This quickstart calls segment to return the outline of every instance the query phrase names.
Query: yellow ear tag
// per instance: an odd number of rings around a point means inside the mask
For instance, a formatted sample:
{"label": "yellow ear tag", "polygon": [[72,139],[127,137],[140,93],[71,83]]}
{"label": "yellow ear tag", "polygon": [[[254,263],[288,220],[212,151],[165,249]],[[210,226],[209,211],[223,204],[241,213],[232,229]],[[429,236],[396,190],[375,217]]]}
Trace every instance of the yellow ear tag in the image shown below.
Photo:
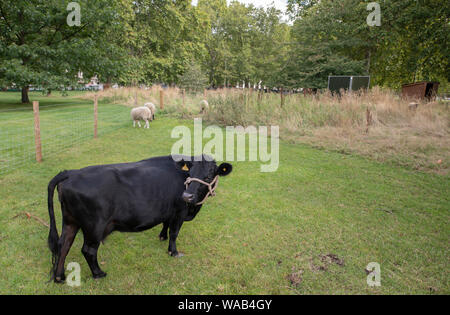
{"label": "yellow ear tag", "polygon": [[228,170],[225,168],[223,168],[223,171],[226,172]]}
{"label": "yellow ear tag", "polygon": [[183,172],[184,171],[189,171],[189,169],[186,164],[182,167]]}

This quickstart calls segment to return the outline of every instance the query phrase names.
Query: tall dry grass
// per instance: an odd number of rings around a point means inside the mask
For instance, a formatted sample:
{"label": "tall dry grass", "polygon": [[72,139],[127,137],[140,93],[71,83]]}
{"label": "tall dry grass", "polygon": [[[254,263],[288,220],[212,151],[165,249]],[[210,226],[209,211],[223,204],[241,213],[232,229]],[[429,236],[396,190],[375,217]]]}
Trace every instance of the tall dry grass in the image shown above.
{"label": "tall dry grass", "polygon": [[[376,87],[365,93],[344,93],[339,97],[326,92],[307,96],[300,94],[284,95],[282,107],[280,94],[270,93],[261,94],[256,91],[232,89],[225,89],[207,92],[207,97],[210,107],[206,113],[201,113],[200,102],[204,97],[203,93],[195,94],[186,93],[184,107],[180,88],[164,88],[164,109],[159,113],[175,115],[180,118],[191,118],[201,115],[206,122],[224,126],[279,125],[281,138],[296,143],[306,143],[316,147],[347,153],[355,153],[385,162],[390,162],[419,170],[431,171],[442,174],[448,174],[450,154],[450,115],[448,104],[440,102],[420,103],[416,110],[409,107],[410,100],[403,100],[393,91]],[[147,89],[131,88],[110,89],[96,93],[102,102],[126,105],[131,107],[140,106],[147,102],[152,102],[159,108],[161,86],[154,86]],[[91,92],[83,96],[92,99],[95,93]]]}
{"label": "tall dry grass", "polygon": [[[184,107],[183,104],[183,91],[176,87],[164,88],[158,85],[147,88],[129,87],[124,87],[116,89],[111,88],[106,90],[86,93],[82,98],[89,99],[93,99],[96,94],[99,100],[106,103],[113,104],[123,105],[131,107],[143,106],[146,102],[151,102],[155,104],[161,113],[166,114],[170,114],[174,113],[186,116],[199,113],[200,111],[200,103],[204,98],[203,94],[185,92],[185,96]],[[163,91],[163,111],[160,107],[160,91]]]}
{"label": "tall dry grass", "polygon": [[306,97],[301,94],[285,95],[282,107],[280,94],[263,94],[235,91],[211,94],[208,98],[211,108],[205,116],[206,120],[223,125],[280,125],[280,136],[289,141],[307,143],[314,146],[346,153],[357,153],[384,162],[388,161],[415,169],[447,174],[449,169],[450,147],[449,135],[450,119],[448,104],[436,102],[427,103],[423,102],[415,109],[409,106],[410,100],[402,99],[392,91],[376,87],[365,93],[343,93],[340,97],[326,93]]}

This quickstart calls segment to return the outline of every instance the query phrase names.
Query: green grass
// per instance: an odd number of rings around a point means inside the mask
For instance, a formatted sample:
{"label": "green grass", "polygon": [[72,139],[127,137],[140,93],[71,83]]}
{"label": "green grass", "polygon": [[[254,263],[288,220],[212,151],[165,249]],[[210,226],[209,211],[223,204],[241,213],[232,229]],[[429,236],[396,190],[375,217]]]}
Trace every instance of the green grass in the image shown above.
{"label": "green grass", "polygon": [[[40,92],[30,93],[30,99],[39,101],[40,113],[41,140],[43,145],[43,154],[48,157],[60,152],[92,137],[94,128],[93,101],[75,98],[81,92],[70,92],[69,97],[62,97],[56,94],[49,97],[43,96]],[[20,99],[19,93],[1,93],[0,102],[0,174],[32,162],[35,158],[34,118],[31,104],[24,105],[15,102]],[[98,116],[99,136],[121,127],[123,127],[130,124],[129,107],[99,103]]]}
{"label": "green grass", "polygon": [[[25,211],[47,221],[46,188],[49,180],[60,171],[96,164],[135,161],[149,157],[169,154],[175,139],[169,138],[172,128],[179,125],[193,126],[192,121],[183,121],[168,117],[158,117],[149,130],[133,129],[131,123],[123,128],[106,132],[98,139],[89,139],[66,150],[47,157],[41,165],[31,162],[19,169],[0,176],[0,293],[27,294],[324,294],[450,294],[449,259],[449,177],[423,173],[380,163],[359,157],[314,149],[308,146],[280,143],[280,167],[276,173],[259,173],[259,162],[232,162],[234,169],[232,174],[220,182],[217,196],[209,200],[195,219],[183,225],[176,245],[187,255],[177,259],[167,256],[167,242],[158,241],[159,227],[140,233],[113,233],[99,249],[99,260],[108,277],[94,281],[81,252],[83,235],[79,233],[66,261],[80,263],[82,283],[78,288],[47,283],[50,266],[50,254],[46,244],[48,232],[46,227],[24,215],[14,216]],[[381,287],[372,288],[367,285],[365,268],[370,261],[381,264]],[[321,258],[333,253],[345,262],[342,266]],[[288,278],[292,274],[301,274],[301,281],[293,285]],[[59,205],[55,210],[58,223],[61,219]],[[2,93],[0,99],[7,104]]]}

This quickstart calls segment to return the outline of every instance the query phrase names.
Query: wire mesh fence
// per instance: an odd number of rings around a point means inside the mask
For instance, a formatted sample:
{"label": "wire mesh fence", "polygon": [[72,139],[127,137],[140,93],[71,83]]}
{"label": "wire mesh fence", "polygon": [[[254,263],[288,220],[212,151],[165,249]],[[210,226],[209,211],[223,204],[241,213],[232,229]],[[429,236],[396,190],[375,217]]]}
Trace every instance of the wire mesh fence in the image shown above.
{"label": "wire mesh fence", "polygon": [[[40,130],[42,153],[44,159],[50,158],[56,154],[94,137],[94,104],[90,103],[69,103],[40,106],[39,110]],[[36,161],[35,128],[34,114],[31,108],[0,111],[0,175],[4,174]],[[98,136],[100,136],[123,127],[129,126],[130,122],[129,108],[121,105],[98,104]]]}

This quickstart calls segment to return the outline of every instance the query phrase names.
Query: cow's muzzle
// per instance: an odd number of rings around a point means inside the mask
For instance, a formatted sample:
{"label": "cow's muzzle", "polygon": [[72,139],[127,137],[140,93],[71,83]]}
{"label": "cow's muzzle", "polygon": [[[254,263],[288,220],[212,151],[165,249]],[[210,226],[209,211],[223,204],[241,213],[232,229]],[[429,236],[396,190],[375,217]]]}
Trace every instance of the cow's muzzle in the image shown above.
{"label": "cow's muzzle", "polygon": [[[208,183],[204,181],[197,178],[194,178],[188,177],[185,182],[186,190],[188,189],[190,183],[193,182],[197,182],[201,184],[205,185],[208,187],[208,191],[206,195],[203,199],[203,200],[195,204],[196,205],[201,205],[211,196],[215,196],[215,190],[217,187],[219,176],[218,174],[212,181],[211,183]],[[194,196],[191,194],[185,192],[187,191],[185,191],[182,196],[185,201],[190,203],[194,200]],[[191,197],[192,199],[187,198]],[[186,199],[185,196],[187,197]]]}
{"label": "cow's muzzle", "polygon": [[184,201],[188,203],[192,203],[194,199],[194,195],[186,192],[187,191],[183,192],[182,197]]}

